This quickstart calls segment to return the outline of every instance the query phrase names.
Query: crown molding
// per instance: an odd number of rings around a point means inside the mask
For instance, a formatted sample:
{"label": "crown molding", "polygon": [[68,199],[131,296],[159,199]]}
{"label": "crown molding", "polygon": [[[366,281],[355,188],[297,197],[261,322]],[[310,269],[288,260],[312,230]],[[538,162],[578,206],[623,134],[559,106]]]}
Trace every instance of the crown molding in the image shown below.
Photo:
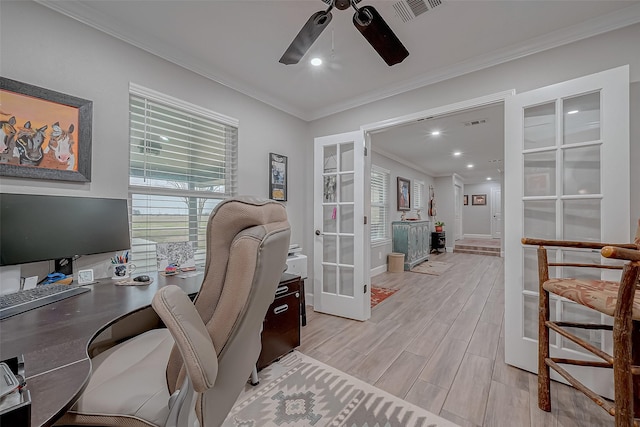
{"label": "crown molding", "polygon": [[390,153],[385,150],[375,146],[373,143],[370,149],[374,152],[409,167],[425,174],[432,177],[434,176],[433,172],[432,172],[427,169],[400,157],[394,154]]}
{"label": "crown molding", "polygon": [[454,65],[438,69],[425,74],[415,79],[405,81],[381,90],[369,92],[366,96],[353,98],[347,102],[334,104],[314,111],[310,116],[312,121],[387,98],[447,80],[547,50],[565,45],[584,39],[628,26],[640,22],[640,2],[633,5],[590,20],[531,39],[525,43],[516,44],[497,50],[490,54],[478,56],[458,63]]}
{"label": "crown molding", "polygon": [[140,31],[113,23],[109,16],[101,13],[82,2],[75,0],[69,0],[62,2],[46,0],[33,0],[37,3],[89,26],[177,65],[213,81],[303,120],[310,121],[309,116],[303,111],[262,92],[254,87],[235,80],[218,69],[214,69],[209,65],[197,60],[191,56],[183,54],[180,50],[169,47],[165,45],[157,46],[147,35]]}
{"label": "crown molding", "polygon": [[491,54],[474,57],[456,64],[429,72],[415,79],[410,79],[377,91],[371,91],[365,96],[355,97],[346,102],[338,103],[311,111],[301,109],[265,93],[248,84],[236,80],[218,69],[211,69],[211,66],[182,53],[182,51],[165,46],[158,46],[145,34],[129,27],[119,26],[114,23],[104,24],[111,21],[108,16],[101,14],[85,3],[74,0],[62,2],[42,0],[34,0],[39,4],[85,24],[220,84],[305,121],[309,122],[351,109],[463,75],[601,34],[635,24],[640,22],[640,2],[633,5],[581,23],[534,38],[525,43],[515,44],[495,51]]}

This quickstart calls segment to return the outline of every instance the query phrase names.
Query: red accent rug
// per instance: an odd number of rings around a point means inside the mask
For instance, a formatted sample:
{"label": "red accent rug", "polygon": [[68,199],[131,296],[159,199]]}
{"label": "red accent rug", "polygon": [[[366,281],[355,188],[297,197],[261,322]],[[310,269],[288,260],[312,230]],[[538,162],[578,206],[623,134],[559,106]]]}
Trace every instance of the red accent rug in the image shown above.
{"label": "red accent rug", "polygon": [[387,298],[394,294],[398,290],[394,289],[371,287],[371,306],[372,308]]}

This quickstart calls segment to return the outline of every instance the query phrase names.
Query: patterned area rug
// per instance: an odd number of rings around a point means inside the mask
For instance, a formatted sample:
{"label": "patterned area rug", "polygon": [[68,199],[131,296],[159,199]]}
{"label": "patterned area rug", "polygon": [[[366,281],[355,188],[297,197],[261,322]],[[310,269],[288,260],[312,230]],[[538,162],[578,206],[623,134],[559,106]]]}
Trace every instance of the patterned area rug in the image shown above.
{"label": "patterned area rug", "polygon": [[300,427],[304,426],[323,427],[327,426],[364,427],[455,427],[455,424],[313,359],[295,351],[260,372],[260,384],[254,387],[247,385],[224,423],[222,427]]}
{"label": "patterned area rug", "polygon": [[395,293],[397,289],[379,288],[371,286],[371,308],[375,307],[378,304]]}
{"label": "patterned area rug", "polygon": [[435,261],[426,261],[409,270],[409,271],[418,273],[434,275],[439,275],[446,271],[451,265],[450,263]]}

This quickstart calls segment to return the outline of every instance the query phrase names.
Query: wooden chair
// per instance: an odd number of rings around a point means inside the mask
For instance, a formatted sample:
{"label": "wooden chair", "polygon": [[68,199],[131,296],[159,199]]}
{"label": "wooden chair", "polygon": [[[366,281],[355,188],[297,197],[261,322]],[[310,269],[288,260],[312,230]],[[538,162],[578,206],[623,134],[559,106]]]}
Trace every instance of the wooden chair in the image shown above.
{"label": "wooden chair", "polygon": [[[539,281],[539,340],[538,363],[538,407],[547,412],[551,411],[550,392],[550,368],[554,369],[574,387],[582,392],[614,417],[616,427],[640,426],[640,294],[636,296],[636,287],[640,285],[640,220],[634,244],[613,244],[590,242],[578,242],[522,238],[523,245],[537,245]],[[550,320],[549,292],[609,316],[613,317],[613,326]],[[604,399],[572,376],[561,364],[613,369],[614,381],[614,403]],[[603,257],[628,261],[623,266],[618,265],[563,263],[548,262],[547,246],[562,248],[599,249]],[[583,267],[615,269],[622,269],[620,282],[573,278],[549,278],[549,266]],[[549,343],[550,329],[575,343],[604,360],[603,362],[551,357]],[[613,357],[605,352],[570,332],[566,328],[613,330]]]}

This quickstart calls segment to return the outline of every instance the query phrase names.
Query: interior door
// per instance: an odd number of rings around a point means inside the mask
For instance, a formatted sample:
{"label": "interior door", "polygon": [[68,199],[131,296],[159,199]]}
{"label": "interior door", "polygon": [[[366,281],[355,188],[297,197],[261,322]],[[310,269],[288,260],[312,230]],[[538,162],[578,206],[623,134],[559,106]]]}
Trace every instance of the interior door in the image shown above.
{"label": "interior door", "polygon": [[[630,186],[629,161],[629,69],[625,66],[517,95],[507,99],[505,105],[506,140],[505,149],[505,317],[505,359],[506,363],[537,373],[538,293],[536,248],[523,247],[519,241],[522,236],[562,240],[627,242],[629,238]],[[608,321],[599,314],[564,299],[551,298],[551,317],[558,320],[600,323]],[[612,397],[611,371],[604,369],[584,369],[563,365],[573,375],[601,395]],[[599,253],[588,250],[557,250],[550,251],[549,258],[572,263],[602,262]],[[557,334],[551,333],[552,356],[563,358],[584,354],[584,359],[594,360],[593,356],[585,354],[581,348]],[[612,355],[610,332],[580,330],[581,337]],[[550,275],[575,277],[577,271],[568,267],[551,267]],[[596,278],[612,279],[616,270],[590,273]]]}
{"label": "interior door", "polygon": [[492,238],[502,238],[502,208],[501,189],[494,186],[491,190],[491,215],[492,221],[491,226],[492,234]]}
{"label": "interior door", "polygon": [[343,134],[315,138],[314,158],[314,310],[321,312],[358,320],[367,320],[370,316],[370,281],[369,260],[365,260],[365,240],[369,239],[368,232],[365,239],[365,223],[364,202],[365,178],[364,180],[366,146],[363,131],[356,131]]}

